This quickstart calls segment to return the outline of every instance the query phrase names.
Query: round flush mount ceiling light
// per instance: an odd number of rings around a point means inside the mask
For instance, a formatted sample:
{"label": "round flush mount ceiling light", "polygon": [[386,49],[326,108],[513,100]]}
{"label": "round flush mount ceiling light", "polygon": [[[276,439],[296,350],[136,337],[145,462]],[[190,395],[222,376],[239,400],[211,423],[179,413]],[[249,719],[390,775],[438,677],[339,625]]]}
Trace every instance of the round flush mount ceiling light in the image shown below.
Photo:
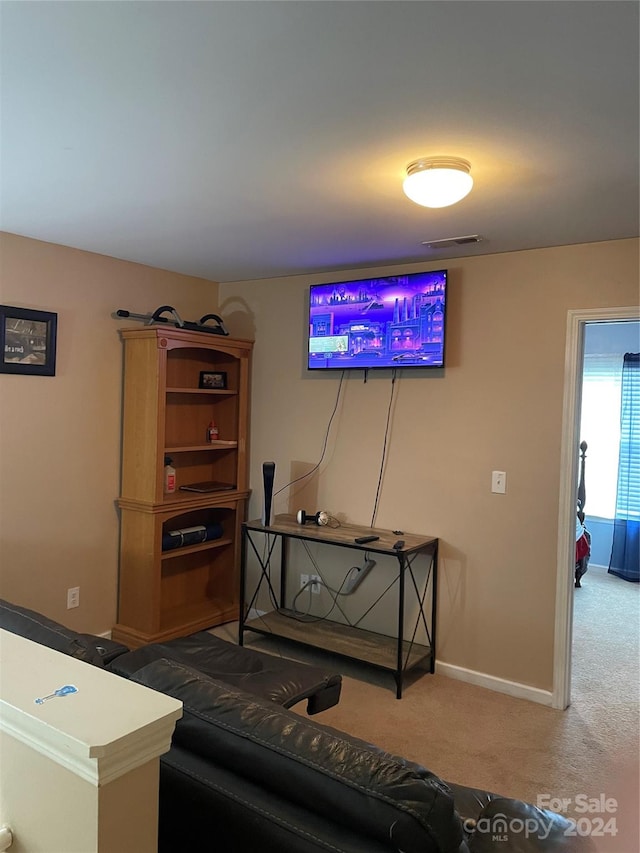
{"label": "round flush mount ceiling light", "polygon": [[410,163],[407,167],[407,176],[404,181],[403,188],[406,195],[413,201],[422,206],[433,208],[445,207],[456,203],[462,199],[472,190],[473,180],[470,174],[470,163],[460,157],[437,157],[421,158]]}

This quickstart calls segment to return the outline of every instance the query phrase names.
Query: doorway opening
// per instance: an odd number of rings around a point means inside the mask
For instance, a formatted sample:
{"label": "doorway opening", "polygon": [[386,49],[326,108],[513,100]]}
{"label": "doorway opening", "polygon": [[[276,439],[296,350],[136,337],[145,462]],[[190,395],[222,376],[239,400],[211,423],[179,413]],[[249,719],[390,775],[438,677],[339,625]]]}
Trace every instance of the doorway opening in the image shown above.
{"label": "doorway opening", "polygon": [[577,450],[580,440],[581,392],[586,325],[594,323],[608,323],[626,320],[640,320],[640,310],[635,306],[618,308],[574,310],[568,311],[565,359],[565,387],[564,391],[559,502],[554,660],[554,670],[552,707],[564,710],[571,702],[571,665],[573,632],[574,576],[570,568],[575,563],[575,517],[578,476],[578,455]]}

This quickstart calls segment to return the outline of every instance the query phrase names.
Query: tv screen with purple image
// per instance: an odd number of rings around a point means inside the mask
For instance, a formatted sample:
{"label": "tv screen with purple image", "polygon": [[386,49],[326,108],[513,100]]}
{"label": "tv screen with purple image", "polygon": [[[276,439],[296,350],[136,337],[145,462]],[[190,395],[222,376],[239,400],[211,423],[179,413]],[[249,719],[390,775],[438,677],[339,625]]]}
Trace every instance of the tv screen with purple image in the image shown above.
{"label": "tv screen with purple image", "polygon": [[447,270],[440,270],[387,277],[312,285],[310,289],[309,308],[308,369],[313,370],[323,369],[422,368],[442,368],[445,362],[445,330],[447,287]]}

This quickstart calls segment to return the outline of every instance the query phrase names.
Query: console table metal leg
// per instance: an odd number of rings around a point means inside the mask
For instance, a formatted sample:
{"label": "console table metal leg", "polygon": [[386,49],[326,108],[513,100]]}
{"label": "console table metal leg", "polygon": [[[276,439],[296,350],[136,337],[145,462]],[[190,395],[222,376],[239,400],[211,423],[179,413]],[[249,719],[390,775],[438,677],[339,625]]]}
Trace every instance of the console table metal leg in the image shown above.
{"label": "console table metal leg", "polygon": [[[240,592],[241,596],[240,607],[239,634],[239,645],[242,645],[245,621],[247,621],[245,615],[249,615],[253,606],[257,602],[261,584],[265,581],[271,600],[275,602],[276,598],[271,581],[270,572],[271,559],[277,537],[273,537],[271,543],[267,534],[266,552],[260,553],[254,542],[248,529],[243,527],[243,533],[241,539],[241,551]],[[260,578],[249,603],[245,602],[247,557],[247,543],[250,544],[260,568]]]}
{"label": "console table metal leg", "polygon": [[397,644],[396,699],[402,699],[403,675],[403,655],[404,633],[404,607],[405,585],[405,561],[403,555],[398,555],[399,566],[398,619]]}
{"label": "console table metal leg", "polygon": [[241,551],[240,574],[240,596],[238,642],[239,646],[243,646],[244,627],[245,619],[245,599],[246,583],[245,579],[246,575],[247,541],[247,532],[245,528],[242,528],[241,535]]}
{"label": "console table metal leg", "polygon": [[431,648],[430,671],[431,675],[435,672],[436,644],[436,618],[437,596],[438,555],[438,540],[436,540],[433,547],[432,564],[432,590],[431,613]]}
{"label": "console table metal leg", "polygon": [[285,537],[281,537],[280,546],[281,550],[280,559],[280,607],[283,608],[286,606],[286,585],[287,569],[288,547],[288,541]]}

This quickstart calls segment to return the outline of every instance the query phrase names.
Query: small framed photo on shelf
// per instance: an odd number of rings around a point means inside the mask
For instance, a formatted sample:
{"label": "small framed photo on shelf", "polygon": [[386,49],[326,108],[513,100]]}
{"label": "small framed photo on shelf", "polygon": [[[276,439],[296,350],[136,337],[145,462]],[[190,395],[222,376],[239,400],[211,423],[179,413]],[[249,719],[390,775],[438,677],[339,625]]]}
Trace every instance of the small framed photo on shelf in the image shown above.
{"label": "small framed photo on shelf", "polygon": [[200,371],[199,388],[204,389],[221,390],[227,388],[227,373],[222,371]]}
{"label": "small framed photo on shelf", "polygon": [[55,376],[56,355],[57,313],[0,305],[0,373]]}

